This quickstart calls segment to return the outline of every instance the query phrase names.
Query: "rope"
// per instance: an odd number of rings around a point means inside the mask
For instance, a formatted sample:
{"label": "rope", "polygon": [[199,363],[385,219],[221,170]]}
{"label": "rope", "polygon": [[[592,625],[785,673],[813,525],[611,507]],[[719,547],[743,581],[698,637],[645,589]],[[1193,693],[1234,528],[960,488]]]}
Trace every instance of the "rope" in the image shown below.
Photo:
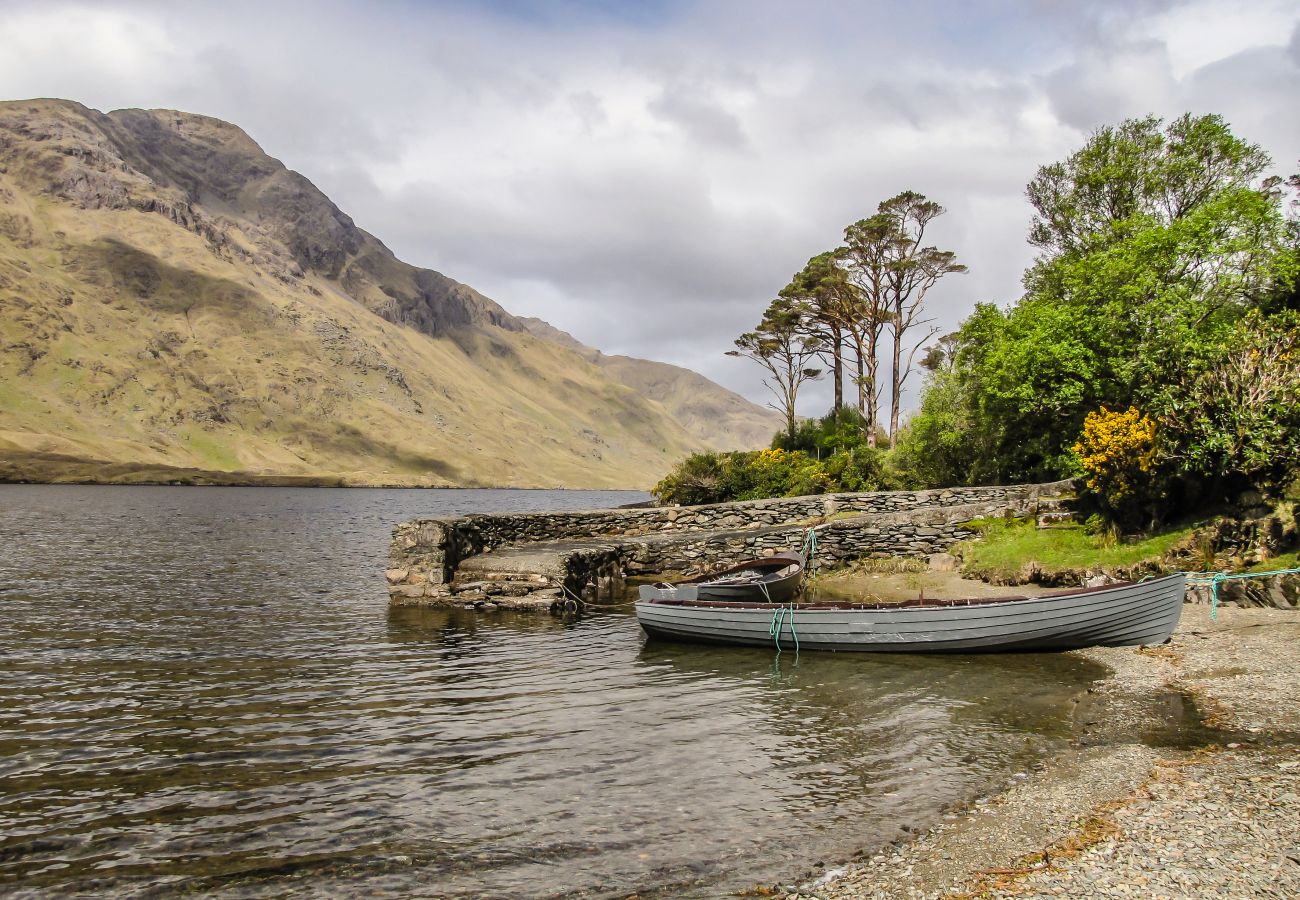
{"label": "rope", "polygon": [[788,624],[793,641],[796,654],[799,654],[799,641],[794,620],[795,603],[792,601],[789,607],[779,606],[774,613],[769,629],[769,634],[773,637],[777,653],[781,653],[780,637],[783,624]]}
{"label": "rope", "polygon": [[1254,573],[1195,572],[1182,572],[1173,574],[1182,574],[1187,577],[1189,587],[1209,587],[1211,592],[1211,620],[1217,620],[1217,611],[1219,603],[1219,587],[1223,582],[1256,578],[1262,578],[1293,574],[1300,574],[1300,568],[1284,569]]}
{"label": "rope", "polygon": [[803,566],[806,568],[814,557],[816,549],[816,528],[809,528],[806,532],[803,543],[800,550],[800,554]]}
{"label": "rope", "polygon": [[561,584],[561,593],[564,598],[563,606],[566,612],[581,613],[586,605],[581,596],[575,593],[564,584]]}

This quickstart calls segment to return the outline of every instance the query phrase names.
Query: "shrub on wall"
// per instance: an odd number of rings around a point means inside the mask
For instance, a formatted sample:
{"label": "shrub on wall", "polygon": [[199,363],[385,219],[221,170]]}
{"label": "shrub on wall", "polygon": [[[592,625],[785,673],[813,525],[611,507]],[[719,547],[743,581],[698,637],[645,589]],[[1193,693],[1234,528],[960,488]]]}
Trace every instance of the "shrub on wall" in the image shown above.
{"label": "shrub on wall", "polygon": [[860,447],[818,460],[803,451],[789,451],[779,448],[760,451],[694,454],[676,465],[652,490],[660,504],[694,505],[739,500],[801,496],[843,491],[866,491],[887,489],[895,486],[884,466],[882,452],[871,448]]}

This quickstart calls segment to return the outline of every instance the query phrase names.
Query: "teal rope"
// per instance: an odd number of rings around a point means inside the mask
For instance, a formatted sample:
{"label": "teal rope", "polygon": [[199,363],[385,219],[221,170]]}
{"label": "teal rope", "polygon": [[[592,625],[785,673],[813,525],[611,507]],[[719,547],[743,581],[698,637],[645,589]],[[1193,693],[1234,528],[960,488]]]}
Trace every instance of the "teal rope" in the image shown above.
{"label": "teal rope", "polygon": [[[774,612],[769,628],[769,635],[773,638],[778,654],[782,650],[780,642],[782,629],[788,626],[794,645],[795,653],[799,653],[800,646],[794,619],[795,603],[792,599],[789,607],[778,607]],[[803,566],[807,568],[816,551],[816,529],[809,527],[806,532],[800,551]],[[766,585],[761,582],[765,596],[767,595]]]}
{"label": "teal rope", "polygon": [[773,615],[769,628],[769,634],[773,637],[775,646],[778,652],[781,652],[780,638],[783,625],[787,623],[793,640],[795,652],[799,653],[799,641],[794,620],[794,605],[792,601],[788,608],[783,606],[777,608]]}
{"label": "teal rope", "polygon": [[778,654],[781,650],[779,637],[781,622],[785,611],[785,607],[778,607],[774,612],[769,627],[769,636],[773,637]]}
{"label": "teal rope", "polygon": [[816,548],[816,532],[815,528],[809,528],[806,533],[800,553],[803,560],[803,564],[806,568],[815,554]]}
{"label": "teal rope", "polygon": [[1220,572],[1206,572],[1202,573],[1190,572],[1175,573],[1187,576],[1189,586],[1196,587],[1209,587],[1211,591],[1211,618],[1217,621],[1217,611],[1219,603],[1219,587],[1222,582],[1255,578],[1261,578],[1292,574],[1300,574],[1300,568],[1292,568],[1256,573],[1238,573],[1232,574]]}

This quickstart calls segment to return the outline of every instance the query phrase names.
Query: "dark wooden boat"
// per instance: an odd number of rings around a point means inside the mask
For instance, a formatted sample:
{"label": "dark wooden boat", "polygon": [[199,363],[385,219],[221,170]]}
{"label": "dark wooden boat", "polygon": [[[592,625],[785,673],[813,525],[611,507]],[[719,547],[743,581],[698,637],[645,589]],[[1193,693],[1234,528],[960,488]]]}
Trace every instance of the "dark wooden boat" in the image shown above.
{"label": "dark wooden boat", "polygon": [[643,596],[635,606],[639,622],[650,637],[672,640],[819,650],[890,652],[971,652],[1068,649],[1089,646],[1155,645],[1168,641],[1180,618],[1186,577],[1174,575],[1156,579],[1067,591],[1034,598],[1012,597],[971,600],[917,600],[899,604],[819,603],[777,606],[764,603],[664,596]]}
{"label": "dark wooden boat", "polygon": [[726,569],[673,584],[644,585],[639,588],[639,595],[641,602],[670,601],[712,601],[778,604],[788,603],[796,597],[801,587],[805,560],[799,553],[788,552],[745,561]]}

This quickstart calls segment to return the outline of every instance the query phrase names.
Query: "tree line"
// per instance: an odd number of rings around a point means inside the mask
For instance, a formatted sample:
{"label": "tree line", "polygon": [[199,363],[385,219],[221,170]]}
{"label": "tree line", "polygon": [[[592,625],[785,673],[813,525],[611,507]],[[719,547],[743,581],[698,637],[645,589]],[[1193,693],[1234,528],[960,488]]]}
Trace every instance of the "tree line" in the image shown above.
{"label": "tree line", "polygon": [[888,441],[892,446],[900,429],[902,390],[922,347],[938,333],[925,311],[926,296],[942,277],[968,271],[951,252],[925,243],[930,224],[946,211],[941,205],[914,191],[905,191],[880,203],[875,214],[847,226],[841,246],[813,256],[769,304],[756,328],[738,337],[729,355],[747,357],[762,365],[768,373],[764,383],[776,399],[772,406],[785,416],[788,436],[796,434],[796,400],[802,384],[825,374],[819,362],[830,369],[834,393],[832,414],[845,407],[844,388],[846,381],[856,388],[856,407],[864,421],[866,445],[876,447],[881,416],[881,397],[886,383],[881,374],[882,353],[887,353],[889,398]]}
{"label": "tree line", "polygon": [[1131,529],[1252,491],[1266,495],[1284,492],[1300,473],[1300,227],[1295,214],[1300,178],[1284,179],[1268,172],[1271,160],[1261,148],[1235,135],[1221,116],[1186,114],[1167,123],[1152,116],[1101,128],[1067,160],[1041,167],[1025,191],[1033,211],[1028,240],[1040,252],[1024,276],[1025,293],[1007,308],[981,303],[948,340],[910,425],[904,463],[921,483],[981,484],[1085,475],[1104,517]]}
{"label": "tree line", "polygon": [[[954,333],[940,336],[924,305],[940,278],[966,271],[952,253],[926,243],[927,231],[944,208],[911,190],[881,202],[875,214],[845,228],[843,245],[811,258],[769,304],[757,328],[738,337],[733,352],[761,363],[787,428],[773,442],[791,453],[730,459],[693,458],[665,478],[661,499],[727,500],[727,491],[784,492],[1001,483],[1084,476],[1090,501],[1108,521],[1130,530],[1251,491],[1268,497],[1300,486],[1300,178],[1276,176],[1264,150],[1236,135],[1219,115],[1185,115],[1167,122],[1151,115],[1100,128],[1069,158],[1040,167],[1025,189],[1031,212],[1028,241],[1039,253],[1024,275],[1022,296],[1006,306],[979,303]],[[834,408],[820,421],[797,420],[794,406],[801,386],[829,370],[834,380]],[[905,422],[899,413],[903,386],[917,363],[927,370],[919,410]],[[889,453],[876,449],[886,386]],[[822,461],[821,448],[847,450],[853,458]],[[845,403],[845,386],[855,389],[855,401]]]}

